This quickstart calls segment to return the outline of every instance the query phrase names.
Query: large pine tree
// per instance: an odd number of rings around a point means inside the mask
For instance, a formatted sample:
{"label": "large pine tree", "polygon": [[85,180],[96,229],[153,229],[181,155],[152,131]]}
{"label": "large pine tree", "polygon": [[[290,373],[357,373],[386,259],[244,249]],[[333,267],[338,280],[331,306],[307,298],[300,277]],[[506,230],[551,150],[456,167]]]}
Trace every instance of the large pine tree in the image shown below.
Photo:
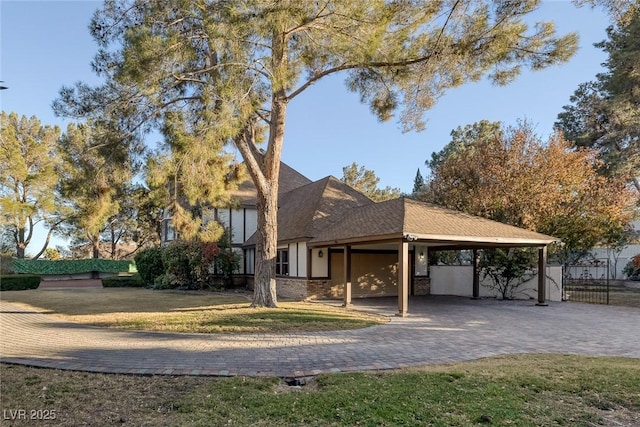
{"label": "large pine tree", "polygon": [[[540,4],[538,0],[390,1],[381,0],[283,1],[176,0],[168,3],[137,0],[106,0],[89,27],[101,47],[93,63],[97,72],[108,80],[105,86],[93,90],[85,85],[63,89],[57,111],[67,115],[95,113],[97,107],[120,109],[132,127],[141,122],[160,122],[175,110],[187,113],[186,122],[209,132],[221,141],[233,143],[240,152],[258,192],[258,230],[253,306],[276,306],[275,264],[277,243],[278,180],[289,102],[326,76],[343,72],[350,90],[358,93],[382,121],[391,118],[396,113],[404,130],[423,129],[422,116],[446,90],[487,76],[499,85],[514,80],[523,67],[538,70],[567,60],[576,51],[577,35],[556,36],[552,22],[527,25],[526,18]],[[266,143],[263,152],[256,146],[263,136]]]}

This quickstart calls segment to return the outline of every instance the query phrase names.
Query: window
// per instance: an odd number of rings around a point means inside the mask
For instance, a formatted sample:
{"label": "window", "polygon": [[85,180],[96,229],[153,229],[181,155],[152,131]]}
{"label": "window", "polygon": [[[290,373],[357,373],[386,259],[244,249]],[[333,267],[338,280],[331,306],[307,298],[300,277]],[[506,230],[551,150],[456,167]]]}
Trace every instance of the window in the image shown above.
{"label": "window", "polygon": [[276,275],[282,275],[284,276],[289,275],[289,264],[288,249],[277,249],[276,266]]}

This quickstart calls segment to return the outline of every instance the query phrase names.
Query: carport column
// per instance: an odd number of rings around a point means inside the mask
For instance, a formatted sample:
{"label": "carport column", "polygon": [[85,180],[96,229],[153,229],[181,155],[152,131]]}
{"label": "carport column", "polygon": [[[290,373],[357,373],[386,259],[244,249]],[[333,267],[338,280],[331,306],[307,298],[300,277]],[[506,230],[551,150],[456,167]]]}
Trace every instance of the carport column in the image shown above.
{"label": "carport column", "polygon": [[344,254],[343,258],[344,266],[344,299],[343,306],[347,307],[351,306],[352,301],[351,276],[351,247],[348,245],[344,245]]}
{"label": "carport column", "polygon": [[536,305],[541,306],[547,306],[546,299],[546,275],[547,253],[547,247],[546,246],[539,248],[538,255],[538,301]]}
{"label": "carport column", "polygon": [[409,244],[405,241],[400,241],[398,249],[399,256],[398,265],[398,302],[399,316],[403,317],[407,315],[408,305],[409,281],[409,268],[408,264],[409,258]]}
{"label": "carport column", "polygon": [[473,299],[479,299],[479,282],[480,284],[479,275],[480,274],[479,267],[479,263],[480,259],[478,250],[473,248],[473,286],[472,291]]}

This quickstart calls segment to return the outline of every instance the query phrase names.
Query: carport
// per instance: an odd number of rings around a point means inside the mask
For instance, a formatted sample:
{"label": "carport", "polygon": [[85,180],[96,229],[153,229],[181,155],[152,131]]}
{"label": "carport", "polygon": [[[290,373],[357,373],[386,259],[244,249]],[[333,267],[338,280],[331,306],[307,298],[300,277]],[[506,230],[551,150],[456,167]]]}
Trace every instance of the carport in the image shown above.
{"label": "carport", "polygon": [[478,299],[480,286],[478,265],[479,261],[478,250],[482,249],[497,248],[531,247],[538,248],[538,282],[537,305],[546,305],[546,282],[547,246],[558,239],[553,237],[429,204],[404,197],[364,206],[351,209],[335,223],[328,227],[308,242],[309,248],[343,249],[343,304],[348,307],[352,304],[352,248],[365,245],[391,245],[397,248],[398,260],[397,278],[398,288],[398,315],[404,317],[408,314],[409,294],[410,258],[415,266],[416,249],[421,247],[439,250],[458,250],[469,249],[473,251],[473,296]]}

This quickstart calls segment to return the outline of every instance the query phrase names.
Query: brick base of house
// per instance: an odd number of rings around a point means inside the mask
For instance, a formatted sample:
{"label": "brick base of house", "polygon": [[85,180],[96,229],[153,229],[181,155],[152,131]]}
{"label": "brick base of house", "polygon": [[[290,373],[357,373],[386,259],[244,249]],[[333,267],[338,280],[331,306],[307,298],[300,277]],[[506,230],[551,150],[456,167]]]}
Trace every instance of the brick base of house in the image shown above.
{"label": "brick base of house", "polygon": [[[343,296],[343,285],[332,283],[330,279],[311,279],[295,277],[278,277],[276,280],[278,298],[283,298],[296,300],[331,299],[341,299]],[[423,276],[413,276],[413,291],[412,295],[421,296],[431,294],[431,285],[430,278]],[[254,284],[254,277],[250,275],[238,275],[233,277],[234,287],[253,290]]]}
{"label": "brick base of house", "polygon": [[[343,285],[332,283],[330,279],[283,278],[283,277],[276,278],[277,288],[277,294],[279,298],[288,298],[296,300],[312,299],[339,299],[343,297]],[[430,278],[422,276],[417,276],[413,278],[413,295],[430,295]]]}

